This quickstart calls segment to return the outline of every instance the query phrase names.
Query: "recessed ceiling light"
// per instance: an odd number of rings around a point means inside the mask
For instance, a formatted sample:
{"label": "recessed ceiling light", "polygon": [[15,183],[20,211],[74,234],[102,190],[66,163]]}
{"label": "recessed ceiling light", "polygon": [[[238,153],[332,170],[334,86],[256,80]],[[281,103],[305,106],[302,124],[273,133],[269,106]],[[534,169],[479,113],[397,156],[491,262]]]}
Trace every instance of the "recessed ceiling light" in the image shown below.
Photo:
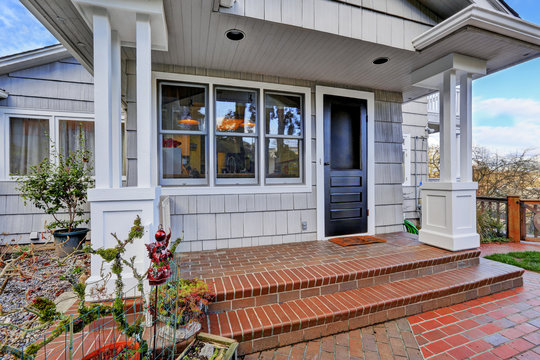
{"label": "recessed ceiling light", "polygon": [[239,41],[245,38],[245,34],[243,31],[236,29],[231,29],[226,31],[225,36],[229,39],[233,41]]}
{"label": "recessed ceiling light", "polygon": [[389,60],[389,58],[385,57],[381,57],[377,58],[373,60],[373,64],[379,65],[382,64],[387,63]]}

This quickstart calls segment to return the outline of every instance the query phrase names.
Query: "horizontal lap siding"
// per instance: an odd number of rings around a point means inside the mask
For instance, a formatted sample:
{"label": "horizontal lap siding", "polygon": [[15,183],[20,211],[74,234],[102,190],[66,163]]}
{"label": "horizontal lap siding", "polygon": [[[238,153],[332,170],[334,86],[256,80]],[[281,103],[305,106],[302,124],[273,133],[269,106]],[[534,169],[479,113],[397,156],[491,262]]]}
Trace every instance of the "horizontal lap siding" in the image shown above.
{"label": "horizontal lap siding", "polygon": [[[191,195],[170,196],[171,224],[174,239],[183,235],[184,240],[180,246],[179,251],[194,251],[264,245],[313,240],[317,240],[316,197],[316,125],[315,83],[308,81],[253,74],[179,66],[154,64],[152,70],[156,71],[267,82],[308,87],[312,88],[312,117],[311,121],[312,143],[312,193],[256,194],[204,195]],[[402,230],[401,150],[401,94],[377,91],[375,95],[376,99],[375,139],[376,153],[375,176],[376,230],[378,233]],[[136,142],[136,82],[134,62],[128,60],[125,75],[127,109],[128,113],[127,130],[128,183],[132,187],[137,185],[136,172],[137,161]],[[307,224],[307,230],[302,230],[301,224],[304,220]],[[344,87],[338,84],[320,84],[329,86]],[[370,90],[358,87],[358,90]]]}
{"label": "horizontal lap siding", "polygon": [[[9,107],[35,110],[47,116],[49,111],[62,111],[78,113],[93,113],[93,78],[85,69],[72,58],[13,72],[0,77],[0,88],[6,90],[9,94],[8,98],[0,101],[0,107]],[[0,235],[0,242],[15,240],[24,242],[28,241],[30,232],[44,232],[44,224],[53,221],[52,216],[46,215],[40,210],[30,205],[25,206],[23,200],[16,189],[16,183],[12,181],[2,181],[0,185]],[[59,216],[64,219],[65,214]]]}
{"label": "horizontal lap siding", "polygon": [[420,217],[420,212],[417,208],[417,204],[420,193],[418,187],[421,182],[425,182],[427,178],[427,148],[428,144],[426,131],[427,121],[427,99],[424,97],[402,105],[403,115],[403,133],[411,136],[411,142],[410,147],[411,151],[410,156],[411,165],[410,184],[409,186],[403,186],[403,204],[404,218],[419,221]]}

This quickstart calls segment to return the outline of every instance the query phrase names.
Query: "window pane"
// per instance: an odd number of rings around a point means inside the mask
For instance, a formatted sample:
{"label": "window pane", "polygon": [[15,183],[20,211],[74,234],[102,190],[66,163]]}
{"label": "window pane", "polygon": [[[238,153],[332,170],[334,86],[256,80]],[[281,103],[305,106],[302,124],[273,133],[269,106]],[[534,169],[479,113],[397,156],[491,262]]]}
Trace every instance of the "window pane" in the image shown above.
{"label": "window pane", "polygon": [[49,124],[48,120],[44,119],[10,118],[10,173],[16,175],[22,175],[26,174],[31,166],[36,165],[49,156],[49,137],[48,139]]}
{"label": "window pane", "polygon": [[65,157],[81,148],[82,142],[84,140],[86,150],[90,151],[92,155],[91,159],[93,164],[95,150],[94,129],[94,123],[89,121],[63,120],[59,120],[59,147],[58,152]]}
{"label": "window pane", "polygon": [[276,94],[265,94],[265,108],[266,130],[267,134],[278,135],[302,136],[302,121],[301,96]]}
{"label": "window pane", "polygon": [[300,178],[300,150],[302,145],[302,141],[297,139],[274,139],[270,138],[266,140],[267,152],[266,167],[267,165],[266,173],[268,178]]}
{"label": "window pane", "polygon": [[205,178],[206,171],[205,166],[205,136],[201,135],[163,135],[162,152],[163,178],[167,179],[184,178]]}
{"label": "window pane", "polygon": [[225,136],[216,136],[217,158],[217,178],[255,178],[256,143],[257,139],[253,137]]}
{"label": "window pane", "polygon": [[162,130],[205,131],[206,97],[205,95],[206,89],[202,87],[193,87],[182,85],[175,85],[163,84],[162,87],[161,109],[162,113]]}
{"label": "window pane", "polygon": [[245,91],[225,89],[216,89],[216,131],[221,132],[246,133],[256,133],[257,110],[256,105],[257,99],[256,92],[252,91]]}

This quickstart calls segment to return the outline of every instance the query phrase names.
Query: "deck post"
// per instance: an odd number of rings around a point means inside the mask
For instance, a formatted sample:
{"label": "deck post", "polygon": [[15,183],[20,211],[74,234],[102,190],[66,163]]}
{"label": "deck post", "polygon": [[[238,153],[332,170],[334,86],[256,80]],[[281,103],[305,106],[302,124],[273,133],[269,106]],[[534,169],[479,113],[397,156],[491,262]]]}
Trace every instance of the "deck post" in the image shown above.
{"label": "deck post", "polygon": [[[422,227],[419,233],[419,240],[423,243],[453,251],[465,250],[479,247],[480,239],[476,229],[476,192],[478,184],[472,181],[472,147],[471,136],[472,74],[486,74],[486,61],[472,57],[451,53],[411,73],[415,86],[438,90],[440,94],[440,158],[441,174],[439,182],[429,182],[422,185]],[[459,151],[456,141],[457,113],[456,85],[460,86],[460,138]],[[458,169],[460,174],[458,179]]]}
{"label": "deck post", "polygon": [[521,238],[521,219],[520,196],[518,195],[507,195],[507,215],[508,237],[512,242],[520,242]]}

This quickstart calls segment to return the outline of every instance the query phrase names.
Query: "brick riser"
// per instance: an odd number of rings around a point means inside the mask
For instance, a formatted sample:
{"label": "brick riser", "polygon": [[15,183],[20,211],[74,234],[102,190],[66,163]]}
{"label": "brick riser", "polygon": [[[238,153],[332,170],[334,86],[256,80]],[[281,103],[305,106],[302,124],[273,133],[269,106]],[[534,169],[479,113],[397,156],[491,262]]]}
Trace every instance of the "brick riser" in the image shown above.
{"label": "brick riser", "polygon": [[[283,302],[308,297],[355,289],[438,273],[444,271],[478,264],[479,251],[475,250],[451,253],[437,249],[430,249],[430,251],[404,253],[382,256],[359,260],[355,260],[281,270],[270,271],[243,275],[236,275],[209,279],[205,280],[216,292],[216,302],[210,306],[210,313],[216,313],[250,307]],[[434,256],[434,250],[439,252]]]}
{"label": "brick riser", "polygon": [[440,273],[445,271],[474,266],[479,264],[479,258],[471,258],[473,259],[461,260],[437,265],[420,267],[416,269],[375,276],[354,280],[350,280],[302,289],[296,289],[263,295],[246,297],[233,300],[227,300],[216,302],[210,305],[209,312],[211,314],[252,307],[285,302],[309,297],[329,294],[379,285],[401,280],[410,279]]}
{"label": "brick riser", "polygon": [[523,270],[507,265],[482,260],[480,265],[447,271],[442,273],[377,285],[369,287],[285,302],[281,304],[272,304],[210,315],[208,319],[210,333],[234,338],[241,342],[239,350],[241,355],[313,339],[401,317],[408,316],[480,297],[522,285]]}

